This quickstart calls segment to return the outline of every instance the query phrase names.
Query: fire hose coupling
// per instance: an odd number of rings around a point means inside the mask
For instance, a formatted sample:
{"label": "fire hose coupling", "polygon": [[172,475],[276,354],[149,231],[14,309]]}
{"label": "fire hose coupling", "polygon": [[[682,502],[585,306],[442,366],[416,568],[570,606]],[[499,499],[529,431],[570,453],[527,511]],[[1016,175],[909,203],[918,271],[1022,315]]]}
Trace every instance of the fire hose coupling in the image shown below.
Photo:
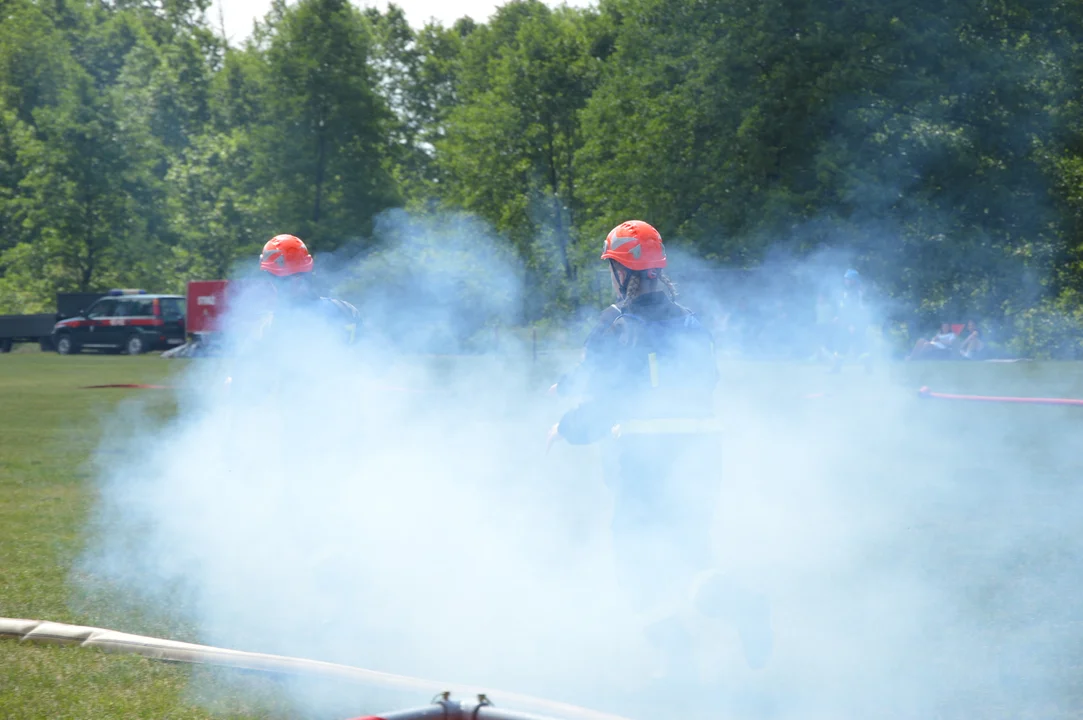
{"label": "fire hose coupling", "polygon": [[[433,703],[425,707],[382,714],[355,720],[556,720],[556,718],[496,708],[486,694],[477,694],[475,700],[452,700],[450,692],[442,692],[433,697]],[[612,716],[599,716],[599,720],[625,720]]]}
{"label": "fire hose coupling", "polygon": [[478,694],[474,703],[451,700],[451,691],[443,691],[433,697],[432,704],[440,707],[442,711],[442,717],[446,720],[466,720],[469,716],[469,720],[477,720],[482,707],[490,707],[494,705],[485,694]]}
{"label": "fire hose coupling", "polygon": [[[444,691],[433,697],[433,704],[441,706],[444,712],[444,717],[449,719],[456,718],[465,717],[465,713],[469,711],[470,715],[470,720],[477,720],[481,708],[494,706],[485,694],[478,694],[476,703],[469,704],[464,702],[455,702],[450,699],[451,695],[450,691]],[[469,705],[473,705],[472,709]]]}
{"label": "fire hose coupling", "polygon": [[450,716],[449,714],[453,705],[450,699],[451,694],[450,691],[444,691],[433,697],[433,704],[441,706],[443,710],[443,720],[449,720]]}
{"label": "fire hose coupling", "polygon": [[487,696],[484,694],[477,694],[477,703],[473,710],[471,720],[477,720],[481,708],[487,706],[492,706],[492,702],[488,700]]}

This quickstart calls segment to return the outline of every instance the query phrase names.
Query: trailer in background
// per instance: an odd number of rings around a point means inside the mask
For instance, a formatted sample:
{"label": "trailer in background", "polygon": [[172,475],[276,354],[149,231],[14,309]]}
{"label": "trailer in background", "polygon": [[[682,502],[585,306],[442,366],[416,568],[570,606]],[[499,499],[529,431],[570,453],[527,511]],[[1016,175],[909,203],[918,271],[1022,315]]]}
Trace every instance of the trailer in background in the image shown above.
{"label": "trailer in background", "polygon": [[244,286],[245,281],[229,280],[188,281],[186,298],[187,336],[187,343],[162,354],[167,358],[180,358],[197,357],[217,354],[220,348],[225,316],[229,309],[231,297]]}
{"label": "trailer in background", "polygon": [[0,353],[9,353],[16,342],[29,342],[38,343],[43,351],[52,349],[51,340],[52,330],[57,320],[55,313],[25,315],[0,315]]}
{"label": "trailer in background", "polygon": [[19,315],[0,315],[0,353],[10,352],[15,343],[38,343],[43,351],[53,350],[52,334],[56,323],[79,315],[95,302],[109,293],[103,292],[72,292],[56,294],[56,312]]}
{"label": "trailer in background", "polygon": [[187,286],[187,329],[190,341],[204,339],[204,337],[221,331],[221,319],[227,308],[229,280],[211,280],[209,281],[190,281]]}

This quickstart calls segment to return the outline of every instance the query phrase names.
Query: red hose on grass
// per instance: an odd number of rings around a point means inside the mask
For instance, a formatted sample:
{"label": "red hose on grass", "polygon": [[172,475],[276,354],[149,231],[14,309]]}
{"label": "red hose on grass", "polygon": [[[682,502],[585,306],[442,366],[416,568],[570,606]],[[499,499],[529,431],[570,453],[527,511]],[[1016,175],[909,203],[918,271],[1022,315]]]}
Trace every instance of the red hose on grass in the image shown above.
{"label": "red hose on grass", "polygon": [[107,384],[99,385],[83,386],[82,389],[94,389],[115,388],[138,389],[171,389],[171,386],[147,384]]}
{"label": "red hose on grass", "polygon": [[921,387],[918,392],[920,398],[927,399],[956,400],[986,402],[999,402],[1023,404],[1060,405],[1075,406],[1083,406],[1083,399],[1050,398],[1010,397],[967,395],[949,394],[932,392],[928,387]]}

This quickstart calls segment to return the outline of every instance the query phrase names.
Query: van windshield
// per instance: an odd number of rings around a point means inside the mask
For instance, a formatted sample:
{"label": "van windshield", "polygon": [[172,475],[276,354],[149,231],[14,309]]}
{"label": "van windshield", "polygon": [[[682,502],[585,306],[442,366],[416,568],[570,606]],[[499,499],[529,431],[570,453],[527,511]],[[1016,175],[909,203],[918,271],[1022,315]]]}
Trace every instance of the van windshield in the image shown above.
{"label": "van windshield", "polygon": [[182,298],[160,298],[161,315],[163,319],[179,319],[184,317],[185,310]]}

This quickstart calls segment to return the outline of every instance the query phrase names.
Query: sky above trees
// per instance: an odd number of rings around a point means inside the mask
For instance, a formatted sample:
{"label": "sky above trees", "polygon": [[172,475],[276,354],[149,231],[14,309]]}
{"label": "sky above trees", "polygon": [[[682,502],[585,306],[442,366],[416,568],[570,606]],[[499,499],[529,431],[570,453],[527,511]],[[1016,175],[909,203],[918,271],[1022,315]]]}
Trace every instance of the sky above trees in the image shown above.
{"label": "sky above trees", "polygon": [[[404,0],[398,3],[412,27],[421,27],[433,19],[445,25],[450,25],[462,17],[469,17],[479,22],[486,22],[500,4],[497,0],[459,0],[450,3],[437,0]],[[224,25],[226,36],[231,42],[240,43],[251,34],[254,21],[262,19],[271,8],[272,0],[216,0],[208,10],[212,24],[217,28]],[[360,8],[375,8],[382,12],[387,10],[388,2],[374,2],[370,1],[354,3]],[[564,4],[576,7],[586,7],[589,3],[585,0],[573,0]],[[547,2],[548,6],[555,7],[558,2]]]}

